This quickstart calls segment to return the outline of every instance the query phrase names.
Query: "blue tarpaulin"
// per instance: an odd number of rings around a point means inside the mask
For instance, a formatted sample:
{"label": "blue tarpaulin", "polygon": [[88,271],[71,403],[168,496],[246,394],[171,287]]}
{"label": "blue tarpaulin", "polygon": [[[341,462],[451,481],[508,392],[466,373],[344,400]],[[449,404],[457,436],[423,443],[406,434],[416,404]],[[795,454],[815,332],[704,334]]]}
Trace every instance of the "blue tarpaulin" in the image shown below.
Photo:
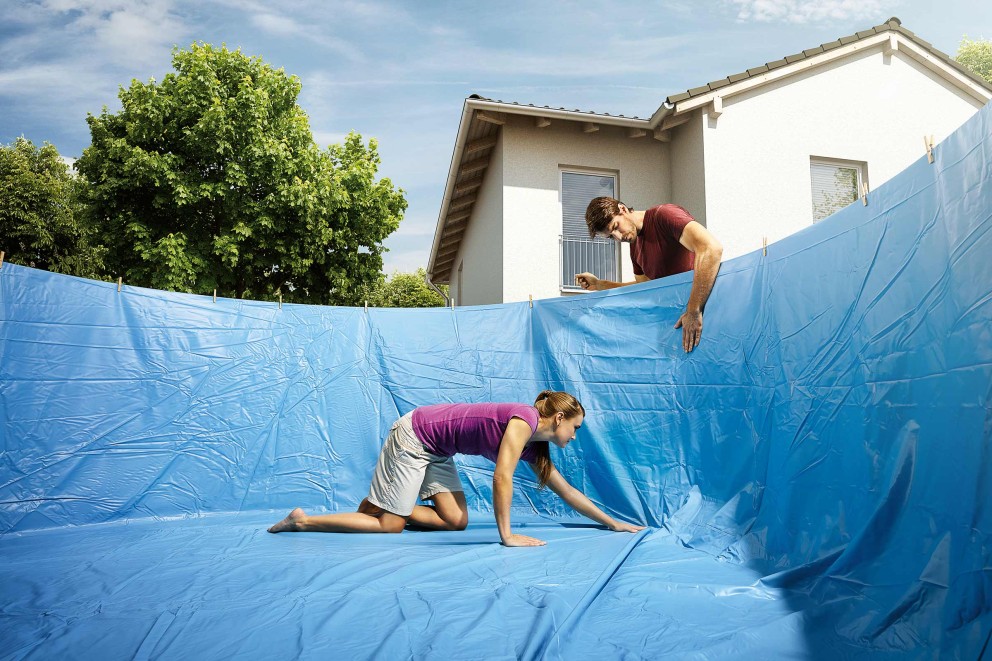
{"label": "blue tarpaulin", "polygon": [[[702,344],[687,355],[673,326],[688,298],[692,274],[580,297],[454,309],[350,309],[218,299],[95,282],[4,264],[0,271],[0,658],[328,658],[547,659],[619,658],[978,659],[992,652],[992,110],[988,106],[935,149],[935,164],[924,158],[856,204],[781,242],[724,264],[707,308]],[[418,405],[462,401],[529,401],[546,387],[573,392],[588,412],[576,442],[551,456],[565,477],[613,516],[650,526],[638,534],[614,533],[576,516],[521,468],[512,504],[515,530],[547,540],[540,549],[499,546],[491,505],[492,464],[482,458],[458,457],[472,522],[464,532],[406,532],[400,535],[267,534],[264,529],[298,505],[312,513],[352,510],[365,495],[382,440],[393,420]]]}

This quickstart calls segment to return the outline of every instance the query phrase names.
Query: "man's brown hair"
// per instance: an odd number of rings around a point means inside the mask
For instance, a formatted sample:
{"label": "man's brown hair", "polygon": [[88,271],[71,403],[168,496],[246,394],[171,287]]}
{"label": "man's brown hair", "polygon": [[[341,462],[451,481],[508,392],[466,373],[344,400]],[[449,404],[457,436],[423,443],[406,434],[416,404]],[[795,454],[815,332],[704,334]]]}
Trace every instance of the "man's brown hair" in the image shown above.
{"label": "man's brown hair", "polygon": [[606,233],[608,227],[614,216],[619,215],[621,212],[618,205],[624,204],[613,197],[603,196],[592,199],[589,203],[586,210],[585,218],[588,230],[591,238],[595,238],[598,233]]}

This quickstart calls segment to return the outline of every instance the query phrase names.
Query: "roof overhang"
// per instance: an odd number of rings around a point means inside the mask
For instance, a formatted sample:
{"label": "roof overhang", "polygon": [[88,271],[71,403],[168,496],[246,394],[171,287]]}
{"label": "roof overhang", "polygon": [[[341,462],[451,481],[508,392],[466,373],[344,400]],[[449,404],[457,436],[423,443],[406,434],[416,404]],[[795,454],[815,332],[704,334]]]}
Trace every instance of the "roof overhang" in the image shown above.
{"label": "roof overhang", "polygon": [[898,51],[919,62],[949,83],[982,104],[992,99],[992,92],[987,84],[982,84],[959,69],[951,66],[944,60],[916,43],[912,38],[906,37],[895,31],[890,31],[837,46],[825,51],[796,58],[793,62],[787,62],[772,69],[768,65],[747,71],[747,76],[735,82],[729,82],[725,85],[686,98],[670,97],[674,102],[674,114],[680,114],[708,106],[718,114],[722,111],[723,100],[807,71],[860,52],[879,50],[889,55]]}

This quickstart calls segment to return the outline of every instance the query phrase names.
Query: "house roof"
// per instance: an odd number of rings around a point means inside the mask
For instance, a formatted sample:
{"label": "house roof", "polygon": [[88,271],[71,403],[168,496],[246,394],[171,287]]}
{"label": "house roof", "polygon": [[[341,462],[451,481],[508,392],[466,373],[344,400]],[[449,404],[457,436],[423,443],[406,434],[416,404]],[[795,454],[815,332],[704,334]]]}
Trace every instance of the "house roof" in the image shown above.
{"label": "house roof", "polygon": [[767,84],[862,50],[882,47],[887,54],[901,49],[907,54],[983,103],[992,98],[992,85],[901,25],[901,21],[894,16],[884,23],[821,45],[667,97],[649,119],[496,100],[473,94],[465,100],[427,270],[434,283],[449,283],[461,241],[469,223],[478,192],[483,183],[490,156],[497,143],[499,131],[509,115],[534,117],[536,127],[547,127],[554,121],[579,122],[584,133],[594,133],[602,126],[624,127],[629,138],[645,138],[648,134],[661,141],[670,141],[671,130],[690,120],[692,111],[704,108],[715,118],[722,112],[724,98]]}
{"label": "house roof", "polygon": [[987,81],[958,63],[949,56],[901,25],[900,19],[893,17],[884,23],[795,54],[722,78],[684,92],[667,97],[666,104],[674,105],[692,98],[701,96],[739,82],[812,57],[874,36],[886,32],[895,32],[913,40],[917,45],[921,46],[944,64],[956,70],[977,84],[991,91],[992,87]]}

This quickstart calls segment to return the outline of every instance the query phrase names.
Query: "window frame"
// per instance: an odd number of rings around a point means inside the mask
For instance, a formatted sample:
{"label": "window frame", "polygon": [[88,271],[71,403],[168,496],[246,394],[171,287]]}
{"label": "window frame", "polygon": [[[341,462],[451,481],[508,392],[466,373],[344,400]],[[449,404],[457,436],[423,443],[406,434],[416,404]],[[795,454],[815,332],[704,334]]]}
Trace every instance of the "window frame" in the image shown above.
{"label": "window frame", "polygon": [[851,202],[852,203],[862,198],[864,186],[868,181],[868,162],[828,157],[809,155],[809,174],[811,197],[811,223],[815,224],[841,210],[837,209],[827,216],[817,219],[815,215],[816,200],[813,185],[813,166],[817,165],[838,168],[852,169],[856,171],[857,177],[855,195]]}
{"label": "window frame", "polygon": [[[559,258],[558,262],[559,290],[561,294],[590,293],[590,292],[573,283],[564,282],[563,266],[564,265],[564,174],[571,174],[613,178],[613,195],[614,199],[620,199],[620,174],[618,170],[559,165],[558,198],[558,222],[559,232],[558,236]],[[616,272],[614,276],[617,282],[622,280],[621,244],[608,238],[614,245],[616,264]]]}

